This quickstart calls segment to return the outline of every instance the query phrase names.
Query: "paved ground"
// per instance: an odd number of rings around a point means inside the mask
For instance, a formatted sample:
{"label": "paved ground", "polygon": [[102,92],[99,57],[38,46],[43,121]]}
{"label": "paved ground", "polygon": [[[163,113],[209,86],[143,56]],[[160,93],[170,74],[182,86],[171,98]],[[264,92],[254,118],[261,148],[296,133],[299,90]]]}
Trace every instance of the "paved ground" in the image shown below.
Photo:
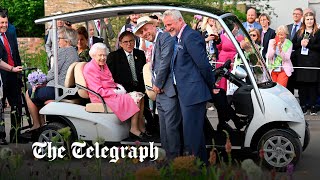
{"label": "paved ground", "polygon": [[294,177],[296,178],[294,179],[303,179],[303,178],[307,180],[316,180],[320,179],[319,163],[320,157],[320,128],[320,123],[319,119],[317,120],[308,120],[310,127],[309,125],[311,132],[311,139],[310,143],[308,147],[303,153],[300,162],[297,164]]}

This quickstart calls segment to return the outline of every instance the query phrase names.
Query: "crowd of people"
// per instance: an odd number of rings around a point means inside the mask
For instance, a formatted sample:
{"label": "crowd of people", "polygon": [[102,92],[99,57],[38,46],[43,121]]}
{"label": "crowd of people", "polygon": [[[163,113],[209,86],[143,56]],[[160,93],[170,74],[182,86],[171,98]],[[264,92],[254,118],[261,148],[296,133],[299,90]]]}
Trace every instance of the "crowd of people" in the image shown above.
{"label": "crowd of people", "polygon": [[[229,59],[233,60],[238,51],[227,33],[216,20],[206,17],[197,16],[196,21],[190,28],[178,10],[168,10],[163,13],[156,13],[145,16],[138,14],[131,14],[119,33],[115,47],[108,42],[116,36],[108,17],[87,22],[88,27],[83,26],[73,29],[70,22],[57,21],[57,43],[59,47],[58,51],[57,64],[53,62],[52,37],[54,31],[49,29],[45,44],[49,69],[46,85],[37,87],[34,96],[31,97],[32,88],[26,92],[26,101],[34,124],[27,133],[32,133],[40,128],[45,122],[39,111],[46,101],[54,99],[54,71],[57,66],[59,76],[58,84],[63,85],[68,68],[74,62],[80,61],[87,62],[84,68],[84,76],[88,87],[101,95],[120,121],[131,120],[130,137],[139,140],[148,140],[159,127],[161,142],[170,159],[183,154],[193,154],[199,157],[202,161],[207,162],[203,129],[208,101],[213,102],[218,111],[219,121],[217,129],[232,129],[227,123],[231,118],[239,131],[245,124],[238,118],[228,102],[226,92],[228,90],[227,81],[223,79],[216,83],[212,63],[216,63],[216,69]],[[252,41],[261,52],[262,57],[266,60],[272,80],[285,87],[294,93],[294,89],[298,89],[301,108],[305,114],[309,107],[311,115],[317,115],[316,103],[320,81],[320,70],[312,68],[320,68],[320,36],[314,13],[309,9],[296,8],[293,12],[293,23],[288,25],[281,25],[275,30],[270,28],[271,20],[269,15],[263,13],[258,16],[254,7],[247,10],[247,21],[242,24],[248,32]],[[15,33],[9,32],[8,23],[8,16],[4,11],[0,11],[0,64],[3,87],[3,100],[7,99],[12,108],[16,113],[16,124],[19,125],[21,116],[21,102],[19,102],[21,91],[21,77],[16,73],[22,70]],[[152,89],[157,95],[154,103],[145,93],[146,88],[143,77],[143,66],[148,66],[152,76]],[[230,30],[243,49],[246,40],[243,34],[239,33],[239,26],[235,24]],[[2,145],[6,143],[3,124],[0,128],[0,137]],[[90,102],[101,102],[97,97],[89,93]],[[154,115],[157,108],[159,121]]]}
{"label": "crowd of people", "polygon": [[[247,9],[247,21],[242,23],[244,27],[248,32],[252,41],[260,52],[266,63],[273,81],[289,89],[294,95],[294,89],[298,89],[299,98],[300,104],[304,114],[306,114],[310,108],[310,115],[317,115],[317,111],[316,103],[319,98],[320,82],[320,72],[319,47],[320,43],[319,38],[319,24],[317,24],[315,14],[310,8],[303,10],[300,8],[293,9],[293,23],[286,25],[281,25],[275,29],[270,28],[271,20],[268,14],[263,13],[258,15],[254,8]],[[235,47],[220,26],[212,19],[204,17],[199,19],[197,16],[197,25],[194,25],[194,29],[200,32],[205,39],[209,59],[217,63],[216,67],[222,66],[220,64],[224,62],[228,59],[234,60],[234,57],[237,52]],[[244,41],[243,37],[241,33],[232,31],[237,40],[241,45]],[[227,90],[227,84],[225,80],[219,81],[219,87]],[[220,38],[216,39],[217,34]]]}

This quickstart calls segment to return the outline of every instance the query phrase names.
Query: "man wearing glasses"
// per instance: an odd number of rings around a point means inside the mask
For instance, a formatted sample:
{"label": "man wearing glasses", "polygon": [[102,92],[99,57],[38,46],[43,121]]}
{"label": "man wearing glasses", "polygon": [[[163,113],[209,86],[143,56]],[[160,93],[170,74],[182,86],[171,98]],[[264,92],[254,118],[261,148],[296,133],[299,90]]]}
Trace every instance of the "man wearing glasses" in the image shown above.
{"label": "man wearing glasses", "polygon": [[146,58],[144,52],[140,50],[134,48],[135,44],[135,38],[132,32],[128,31],[124,31],[119,37],[120,46],[121,48],[116,51],[110,53],[107,58],[107,63],[110,70],[113,76],[115,82],[121,84],[126,90],[128,92],[136,91],[141,92],[145,92],[144,83],[143,79],[142,72],[143,67],[146,62]]}
{"label": "man wearing glasses", "polygon": [[[128,31],[133,32],[133,31],[137,24],[137,20],[140,18],[140,14],[130,14],[126,21],[126,23],[121,29],[119,33],[120,34],[124,32],[124,31]],[[135,38],[135,46],[133,47],[138,48],[140,47],[140,38],[136,36],[134,36]],[[116,43],[116,49],[118,49],[118,48],[122,46],[120,46],[120,42],[118,41]],[[117,39],[119,40],[119,38]]]}
{"label": "man wearing glasses", "polygon": [[[144,51],[135,48],[135,37],[133,33],[129,31],[125,31],[120,34],[118,41],[119,41],[120,49],[110,53],[107,58],[107,64],[115,82],[123,86],[127,92],[137,91],[138,92],[145,92],[145,87],[143,77],[143,67],[146,63],[146,59]],[[147,96],[145,96],[144,101],[144,115],[148,123],[146,127],[148,131],[155,131],[152,129],[156,123],[148,107],[149,107],[148,103]]]}
{"label": "man wearing glasses", "polygon": [[291,24],[287,25],[287,26],[289,33],[287,37],[288,39],[292,40],[296,32],[300,29],[301,25],[301,21],[303,13],[303,10],[300,8],[296,8],[295,10],[294,8],[293,15],[293,21],[295,21]]}
{"label": "man wearing glasses", "polygon": [[[289,34],[287,36],[288,39],[292,40],[297,31],[300,29],[302,23],[301,22],[303,15],[303,10],[300,8],[295,8],[293,12],[293,21],[295,21],[291,24],[287,25],[288,30]],[[288,80],[287,88],[293,95],[294,93],[294,89],[296,88],[295,77],[295,73],[293,72],[291,76],[290,76]],[[291,61],[294,67],[295,65],[296,67],[296,58],[293,56],[291,56]]]}

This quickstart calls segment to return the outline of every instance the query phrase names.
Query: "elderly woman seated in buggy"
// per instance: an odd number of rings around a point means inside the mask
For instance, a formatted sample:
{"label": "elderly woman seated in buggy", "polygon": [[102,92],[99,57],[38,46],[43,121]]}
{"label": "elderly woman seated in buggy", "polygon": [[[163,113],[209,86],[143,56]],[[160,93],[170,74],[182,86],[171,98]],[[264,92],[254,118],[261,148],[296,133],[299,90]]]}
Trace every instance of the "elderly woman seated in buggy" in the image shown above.
{"label": "elderly woman seated in buggy", "polygon": [[[87,87],[92,90],[101,95],[107,105],[113,111],[120,121],[125,121],[131,118],[131,126],[129,134],[131,138],[134,138],[138,140],[144,140],[148,138],[148,136],[146,133],[144,120],[143,115],[140,110],[144,108],[143,105],[143,98],[144,94],[140,92],[134,92],[126,93],[126,91],[122,85],[115,83],[111,73],[106,63],[108,50],[104,44],[100,43],[96,43],[90,49],[89,53],[92,58],[92,60],[86,64],[83,70],[83,74],[87,84]],[[89,98],[92,103],[101,103],[99,98],[93,94],[89,92]]]}
{"label": "elderly woman seated in buggy", "polygon": [[[36,130],[41,127],[44,123],[44,117],[39,115],[39,109],[44,106],[46,101],[55,99],[55,90],[54,85],[55,87],[54,75],[55,63],[52,68],[48,72],[46,79],[47,83],[36,88],[32,97],[32,89],[27,90],[26,95],[26,100],[29,111],[31,116],[33,120],[33,127],[30,128],[29,132]],[[59,45],[58,54],[58,84],[63,85],[65,81],[66,74],[69,67],[72,63],[79,60],[78,54],[76,49],[77,41],[77,32],[72,29],[67,29],[63,28],[62,30],[58,31],[58,41]]]}

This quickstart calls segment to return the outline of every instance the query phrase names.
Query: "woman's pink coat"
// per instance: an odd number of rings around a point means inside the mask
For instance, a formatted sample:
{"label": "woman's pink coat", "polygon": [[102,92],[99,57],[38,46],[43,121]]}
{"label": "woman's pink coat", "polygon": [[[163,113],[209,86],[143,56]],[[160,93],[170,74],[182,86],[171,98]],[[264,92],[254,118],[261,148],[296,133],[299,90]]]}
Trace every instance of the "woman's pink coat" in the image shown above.
{"label": "woman's pink coat", "polygon": [[[100,67],[94,59],[93,59],[85,65],[83,72],[84,77],[86,81],[88,88],[100,94],[103,98],[107,105],[116,115],[121,121],[125,121],[131,117],[140,110],[138,107],[130,96],[129,94],[117,94],[113,91],[116,87],[117,83],[115,83],[111,73],[106,63],[102,71]],[[89,93],[89,98],[92,103],[101,103],[100,99],[92,93]]]}

